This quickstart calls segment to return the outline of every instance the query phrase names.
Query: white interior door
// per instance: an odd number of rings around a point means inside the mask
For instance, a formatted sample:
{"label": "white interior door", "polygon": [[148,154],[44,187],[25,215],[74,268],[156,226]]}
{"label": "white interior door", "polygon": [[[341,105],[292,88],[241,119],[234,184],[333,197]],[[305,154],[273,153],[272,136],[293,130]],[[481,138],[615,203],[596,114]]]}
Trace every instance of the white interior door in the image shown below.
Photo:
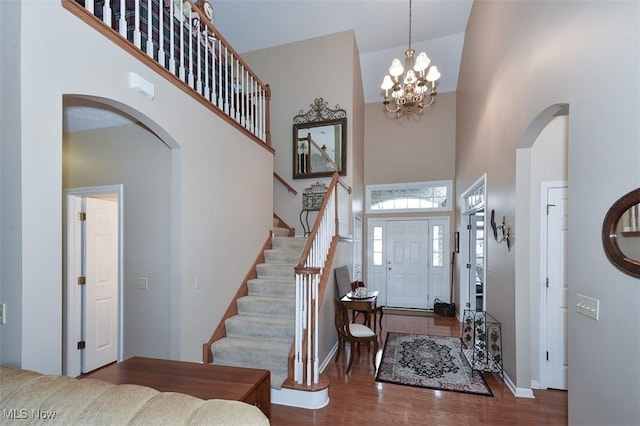
{"label": "white interior door", "polygon": [[85,209],[86,215],[84,241],[84,252],[85,276],[86,282],[83,301],[83,329],[85,348],[83,352],[82,369],[83,373],[89,372],[117,360],[118,348],[118,210],[116,202],[108,200],[89,198],[85,198]]}
{"label": "white interior door", "polygon": [[429,309],[433,307],[434,298],[438,298],[443,301],[449,301],[450,295],[450,243],[449,218],[435,218],[430,219],[386,220],[370,219],[368,227],[368,242],[367,285],[370,289],[379,291],[381,304],[392,307]]}
{"label": "white interior door", "polygon": [[547,371],[546,383],[547,387],[567,390],[568,363],[567,358],[567,336],[568,292],[566,274],[566,267],[568,223],[567,213],[568,192],[566,187],[553,187],[547,189],[547,238],[546,257],[547,275],[546,279],[547,295],[547,316],[546,320],[547,328],[546,373]]}

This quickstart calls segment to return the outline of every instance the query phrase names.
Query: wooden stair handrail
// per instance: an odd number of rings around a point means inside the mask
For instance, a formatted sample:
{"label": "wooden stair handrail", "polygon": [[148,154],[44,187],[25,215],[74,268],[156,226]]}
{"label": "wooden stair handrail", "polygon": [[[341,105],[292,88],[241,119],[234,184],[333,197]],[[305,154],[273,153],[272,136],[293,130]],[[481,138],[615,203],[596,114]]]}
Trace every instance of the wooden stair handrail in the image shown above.
{"label": "wooden stair handrail", "polygon": [[287,181],[278,174],[275,172],[273,172],[274,178],[278,181],[283,185],[284,185],[287,190],[294,195],[297,195],[298,193]]}
{"label": "wooden stair handrail", "polygon": [[303,273],[305,266],[306,260],[312,248],[313,243],[318,231],[322,217],[327,207],[329,200],[329,196],[335,189],[339,180],[339,176],[337,172],[334,172],[332,179],[322,202],[315,221],[307,240],[299,261],[295,269],[296,273]]}

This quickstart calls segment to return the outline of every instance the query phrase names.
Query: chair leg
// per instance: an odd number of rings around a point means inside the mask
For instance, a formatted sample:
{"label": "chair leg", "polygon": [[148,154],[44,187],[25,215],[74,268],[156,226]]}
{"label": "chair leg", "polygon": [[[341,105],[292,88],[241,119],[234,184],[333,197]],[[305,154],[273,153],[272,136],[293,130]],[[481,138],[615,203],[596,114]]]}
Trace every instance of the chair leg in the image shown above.
{"label": "chair leg", "polygon": [[374,345],[374,350],[372,354],[372,361],[374,369],[375,371],[376,367],[376,357],[378,350],[378,342],[377,338],[373,341]]}
{"label": "chair leg", "polygon": [[337,362],[339,359],[344,346],[344,341],[339,335],[338,340],[338,346],[335,359],[334,358],[334,362]]}
{"label": "chair leg", "polygon": [[354,358],[354,350],[353,345],[351,345],[350,352],[350,354],[348,366],[346,372],[346,374],[349,374],[350,370],[351,370]]}

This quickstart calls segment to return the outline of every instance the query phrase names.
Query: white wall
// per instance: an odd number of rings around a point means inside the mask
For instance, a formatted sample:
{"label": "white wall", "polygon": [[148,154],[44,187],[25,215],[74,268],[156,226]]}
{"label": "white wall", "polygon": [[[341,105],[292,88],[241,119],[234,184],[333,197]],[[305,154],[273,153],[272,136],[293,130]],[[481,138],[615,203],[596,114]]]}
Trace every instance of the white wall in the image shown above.
{"label": "white wall", "polygon": [[[272,224],[273,202],[272,153],[260,147],[181,91],[62,8],[60,2],[22,2],[21,75],[20,98],[11,106],[19,109],[23,118],[15,134],[20,134],[21,172],[10,176],[21,178],[9,184],[10,191],[18,189],[20,206],[11,209],[10,214],[20,213],[21,229],[1,241],[21,252],[21,266],[3,277],[3,294],[6,280],[21,287],[21,300],[12,299],[22,307],[22,325],[18,321],[3,326],[3,340],[6,331],[16,337],[9,343],[21,346],[20,366],[48,373],[60,373],[62,361],[61,239],[62,149],[62,108],[64,94],[95,96],[138,118],[176,152],[171,156],[176,177],[172,182],[171,217],[171,309],[162,313],[169,316],[171,357],[195,361],[201,360],[201,346],[209,337],[267,237]],[[151,101],[128,89],[128,72],[135,72],[155,85],[156,98]],[[201,277],[201,289],[193,289],[195,276]],[[229,158],[242,159],[241,167]],[[8,309],[18,313],[18,307],[9,305]]]}
{"label": "white wall", "polygon": [[[606,259],[601,242],[602,221],[611,203],[640,184],[640,131],[637,120],[640,115],[639,3],[635,1],[551,2],[525,1],[483,1],[474,3],[467,29],[458,89],[457,110],[456,184],[458,193],[473,183],[482,172],[487,172],[487,206],[513,223],[515,210],[516,150],[527,136],[527,130],[542,112],[555,104],[569,104],[568,155],[569,219],[568,264],[569,306],[575,303],[576,293],[600,299],[600,321],[595,321],[570,310],[568,315],[569,423],[579,425],[627,425],[640,423],[640,330],[630,324],[640,324],[640,288],[638,280],[620,272]],[[531,378],[529,282],[516,279],[515,259],[521,243],[515,234],[513,250],[507,253],[503,245],[488,243],[488,267],[492,269],[491,296],[486,308],[503,324],[504,363],[507,374],[519,388],[530,388]]]}

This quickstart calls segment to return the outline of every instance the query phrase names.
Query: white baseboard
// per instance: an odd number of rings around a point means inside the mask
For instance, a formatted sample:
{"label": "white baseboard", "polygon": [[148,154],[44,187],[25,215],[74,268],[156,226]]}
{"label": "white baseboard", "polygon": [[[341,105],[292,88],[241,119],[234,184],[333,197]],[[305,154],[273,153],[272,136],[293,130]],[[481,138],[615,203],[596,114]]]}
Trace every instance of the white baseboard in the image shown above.
{"label": "white baseboard", "polygon": [[541,382],[538,380],[531,380],[531,388],[534,389],[543,389]]}
{"label": "white baseboard", "polygon": [[338,342],[335,343],[335,344],[327,355],[325,359],[323,361],[319,366],[319,371],[322,372],[324,371],[326,367],[331,361],[334,357],[337,351],[338,347]]}
{"label": "white baseboard", "polygon": [[506,373],[504,373],[504,381],[507,386],[511,391],[515,397],[524,398],[535,399],[532,389],[528,388],[520,388],[516,387],[514,383]]}

